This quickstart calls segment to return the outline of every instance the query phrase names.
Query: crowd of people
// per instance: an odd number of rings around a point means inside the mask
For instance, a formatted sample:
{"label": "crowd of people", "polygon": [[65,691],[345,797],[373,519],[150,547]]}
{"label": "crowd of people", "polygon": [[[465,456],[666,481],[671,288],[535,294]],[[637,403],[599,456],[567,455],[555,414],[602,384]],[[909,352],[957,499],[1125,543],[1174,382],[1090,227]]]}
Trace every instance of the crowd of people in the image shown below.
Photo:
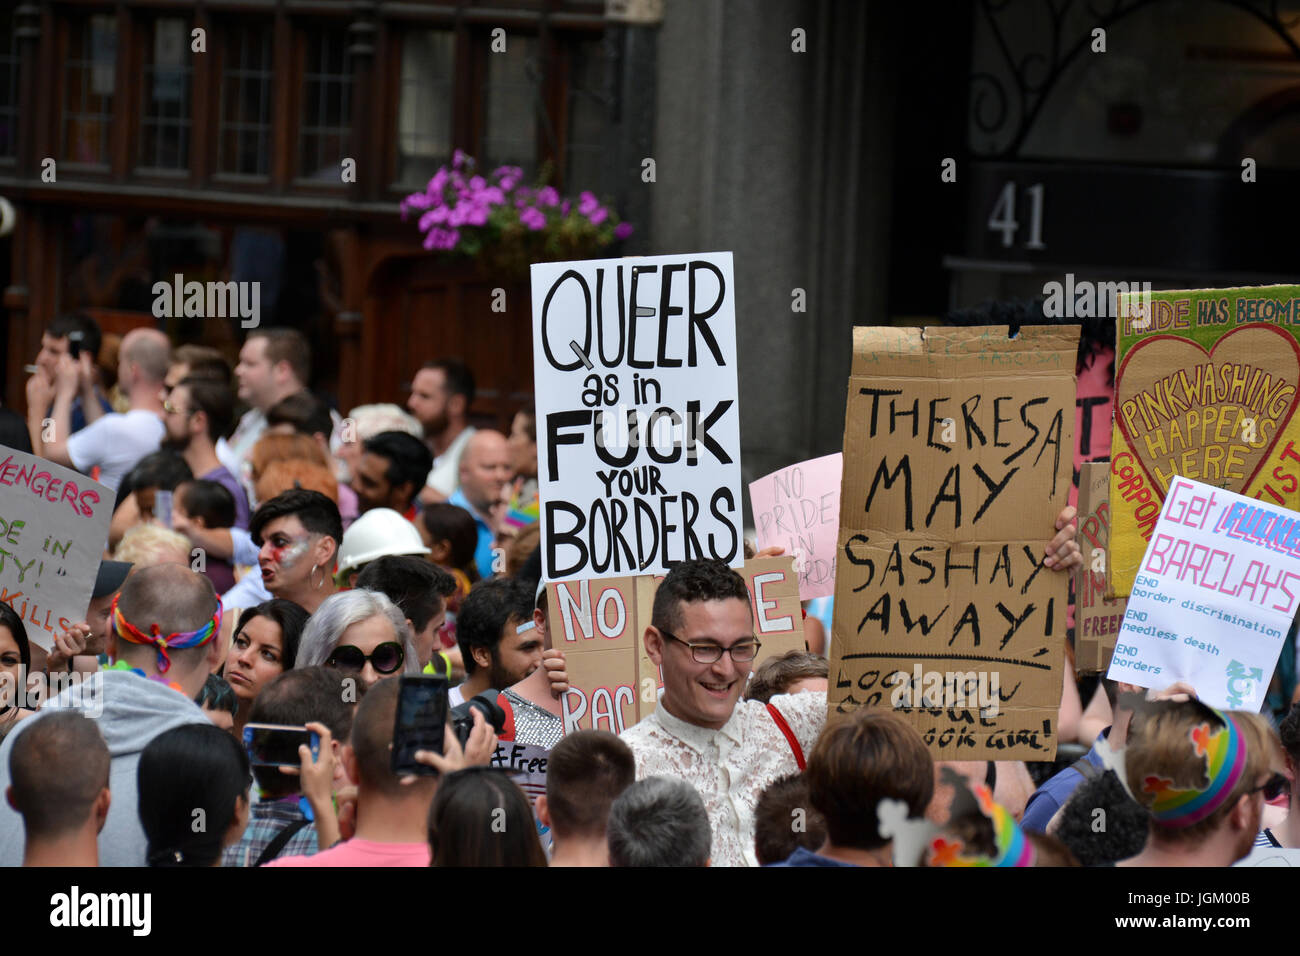
{"label": "crowd of people", "polygon": [[[659,583],[643,647],[663,677],[657,707],[620,735],[594,729],[565,734],[553,702],[568,689],[565,659],[553,638],[539,556],[536,421],[531,407],[518,411],[509,434],[473,426],[474,373],[453,358],[427,362],[415,375],[406,407],[370,403],[340,414],[311,391],[309,343],[289,328],[251,331],[233,368],[221,353],[139,328],[115,343],[116,364],[92,318],[73,313],[49,324],[27,388],[27,421],[0,416],[0,441],[95,477],[117,495],[109,537],[84,618],[41,648],[13,608],[0,602],[0,864],[138,866],[892,866],[1228,865],[1270,850],[1300,847],[1300,815],[1289,814],[1300,753],[1300,708],[1276,730],[1258,714],[1214,711],[1182,684],[1149,693],[1107,681],[1085,711],[1067,673],[1061,735],[1093,744],[1086,756],[1055,774],[1010,761],[938,765],[909,722],[875,709],[828,723],[826,635],[810,626],[809,650],[761,660],[745,579],[718,561],[680,562]],[[442,748],[415,754],[434,774],[394,774],[391,759],[402,676],[441,675],[465,732],[448,719]],[[243,731],[252,724],[307,728],[313,736],[292,765],[252,764]],[[1071,507],[1045,533],[1044,565],[1068,573],[1081,562]],[[34,702],[20,693],[34,675],[78,675],[60,695]],[[498,758],[503,741],[542,756],[513,771]]]}

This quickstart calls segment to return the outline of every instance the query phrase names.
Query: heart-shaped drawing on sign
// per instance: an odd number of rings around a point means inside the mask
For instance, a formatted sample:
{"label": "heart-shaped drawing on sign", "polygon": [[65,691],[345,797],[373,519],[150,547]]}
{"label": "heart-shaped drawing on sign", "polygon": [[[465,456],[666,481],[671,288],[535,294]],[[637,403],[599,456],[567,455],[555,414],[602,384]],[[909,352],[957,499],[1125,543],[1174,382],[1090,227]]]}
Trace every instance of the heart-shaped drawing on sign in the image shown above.
{"label": "heart-shaped drawing on sign", "polygon": [[1199,344],[1173,335],[1156,335],[1133,346],[1119,367],[1115,416],[1121,435],[1162,498],[1175,474],[1240,493],[1246,489],[1269,456],[1295,411],[1300,373],[1300,346],[1290,334],[1274,326],[1258,324],[1240,327],[1223,335],[1208,352]]}

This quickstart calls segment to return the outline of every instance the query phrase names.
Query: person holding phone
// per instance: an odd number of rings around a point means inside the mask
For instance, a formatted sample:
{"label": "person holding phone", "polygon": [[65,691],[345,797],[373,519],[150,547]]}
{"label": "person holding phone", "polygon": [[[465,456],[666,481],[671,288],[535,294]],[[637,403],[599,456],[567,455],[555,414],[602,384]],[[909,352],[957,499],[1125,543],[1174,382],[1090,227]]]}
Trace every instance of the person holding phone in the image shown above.
{"label": "person holding phone", "polygon": [[[391,753],[398,708],[400,681],[383,679],[370,688],[357,707],[348,743],[342,750],[341,758],[349,778],[356,782],[355,811],[347,810],[346,819],[355,821],[355,830],[343,842],[313,855],[280,857],[264,864],[271,867],[430,866],[431,856],[427,836],[427,817],[440,777],[419,775],[399,776],[391,770]],[[462,749],[450,723],[445,724],[443,754],[422,750],[416,752],[416,759],[446,774],[470,765],[485,764],[495,750],[496,738],[478,712],[466,747]]]}
{"label": "person holding phone", "polygon": [[78,380],[78,392],[72,402],[70,412],[71,430],[76,432],[113,409],[97,382],[96,363],[102,344],[102,332],[94,318],[82,311],[56,316],[41,336],[41,346],[34,365],[27,368],[32,372],[26,387],[29,408],[38,408],[42,417],[50,418],[56,389],[56,371],[63,356],[77,363],[82,372]]}
{"label": "person holding phone", "polygon": [[251,707],[249,725],[275,725],[288,737],[297,731],[316,734],[316,753],[308,746],[298,747],[298,758],[292,765],[270,766],[254,757],[253,773],[260,799],[252,805],[249,825],[239,842],[225,849],[223,866],[256,867],[279,857],[312,855],[335,844],[340,836],[332,795],[350,788],[340,757],[351,731],[354,706],[346,702],[342,676],[333,668],[309,667],[292,670],[270,680]]}

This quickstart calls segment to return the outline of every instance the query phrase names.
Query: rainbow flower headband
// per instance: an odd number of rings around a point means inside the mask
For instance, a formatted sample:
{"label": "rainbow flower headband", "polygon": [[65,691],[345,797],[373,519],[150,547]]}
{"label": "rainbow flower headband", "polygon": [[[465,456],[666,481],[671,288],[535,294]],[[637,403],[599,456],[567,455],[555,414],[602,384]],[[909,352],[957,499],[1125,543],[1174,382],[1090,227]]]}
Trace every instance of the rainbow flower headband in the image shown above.
{"label": "rainbow flower headband", "polygon": [[131,643],[145,645],[153,645],[157,648],[159,672],[165,674],[171,666],[169,650],[188,649],[204,645],[215,637],[219,631],[222,617],[222,604],[220,597],[216,597],[216,606],[211,620],[198,629],[190,632],[178,632],[161,636],[159,626],[155,623],[151,624],[149,634],[144,633],[126,619],[118,608],[118,595],[113,598],[110,614],[114,630],[118,637]]}
{"label": "rainbow flower headband", "polygon": [[1225,803],[1243,774],[1246,762],[1246,748],[1236,724],[1229,716],[1218,711],[1212,711],[1224,724],[1214,730],[1208,720],[1191,729],[1189,735],[1195,754],[1205,759],[1208,785],[1184,790],[1175,788],[1172,780],[1154,775],[1144,777],[1142,788],[1144,794],[1154,795],[1149,809],[1152,816],[1162,826],[1179,828],[1191,826],[1208,818]]}
{"label": "rainbow flower headband", "polygon": [[982,855],[969,856],[962,853],[964,842],[959,839],[948,840],[937,836],[931,841],[928,853],[928,865],[934,867],[1033,867],[1035,857],[1033,847],[1008,811],[993,800],[991,790],[982,783],[971,788],[980,810],[993,824],[997,855],[992,858]]}

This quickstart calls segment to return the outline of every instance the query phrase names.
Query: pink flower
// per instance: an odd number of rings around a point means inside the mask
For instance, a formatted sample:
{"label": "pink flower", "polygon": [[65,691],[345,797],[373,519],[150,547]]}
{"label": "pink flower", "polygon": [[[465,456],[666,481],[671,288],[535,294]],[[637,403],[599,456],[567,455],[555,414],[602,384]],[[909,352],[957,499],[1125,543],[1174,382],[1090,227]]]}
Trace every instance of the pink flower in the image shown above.
{"label": "pink flower", "polygon": [[465,224],[475,226],[481,226],[485,225],[488,219],[488,211],[486,207],[476,205],[469,208],[464,218]]}
{"label": "pink flower", "polygon": [[523,210],[520,214],[520,221],[532,231],[538,231],[546,227],[546,217],[540,210],[534,207],[530,207]]}
{"label": "pink flower", "polygon": [[616,226],[614,232],[615,239],[620,240],[625,239],[633,233],[633,226],[629,223],[624,222]]}
{"label": "pink flower", "polygon": [[545,206],[552,207],[559,205],[559,195],[553,187],[547,186],[539,190],[537,197],[540,204]]}
{"label": "pink flower", "polygon": [[449,209],[445,206],[439,206],[423,214],[420,219],[419,224],[419,228],[424,231],[441,224],[447,221],[449,214]]}
{"label": "pink flower", "polygon": [[595,195],[589,191],[583,191],[579,197],[579,210],[580,214],[590,217],[593,212],[599,208],[599,202]]}
{"label": "pink flower", "polygon": [[415,193],[408,196],[402,201],[401,206],[402,214],[404,218],[410,211],[415,210],[427,209],[434,204],[434,200],[425,193]]}
{"label": "pink flower", "polygon": [[425,238],[424,247],[431,250],[435,249],[450,250],[454,248],[459,240],[459,233],[455,230],[444,230],[437,227],[431,228]]}
{"label": "pink flower", "polygon": [[598,225],[606,219],[608,215],[608,210],[602,207],[598,206],[592,211],[588,217],[592,225]]}
{"label": "pink flower", "polygon": [[455,149],[453,157],[453,167],[458,169],[462,166],[472,161],[468,154],[459,149]]}

